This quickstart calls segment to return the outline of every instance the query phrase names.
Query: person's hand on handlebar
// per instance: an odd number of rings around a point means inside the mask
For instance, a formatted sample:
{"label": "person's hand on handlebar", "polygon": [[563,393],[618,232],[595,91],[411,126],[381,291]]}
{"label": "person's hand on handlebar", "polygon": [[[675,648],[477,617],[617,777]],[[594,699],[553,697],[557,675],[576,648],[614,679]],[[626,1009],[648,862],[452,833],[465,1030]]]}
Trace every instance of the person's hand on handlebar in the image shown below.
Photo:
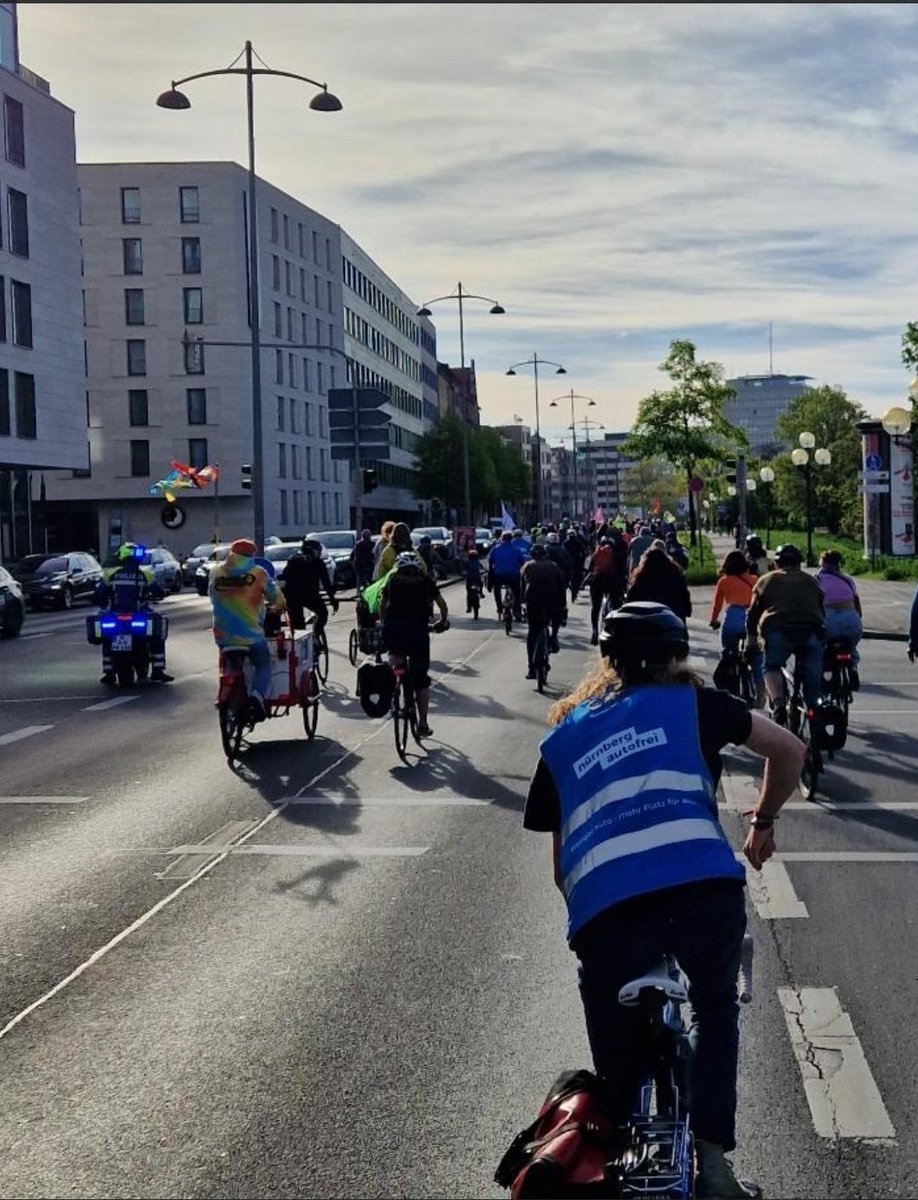
{"label": "person's hand on handlebar", "polygon": [[712,630],[716,630],[720,628],[721,624],[720,619],[713,619],[709,622],[709,626]]}
{"label": "person's hand on handlebar", "polygon": [[331,601],[334,613],[337,614],[339,610],[339,601],[336,597],[332,596]]}

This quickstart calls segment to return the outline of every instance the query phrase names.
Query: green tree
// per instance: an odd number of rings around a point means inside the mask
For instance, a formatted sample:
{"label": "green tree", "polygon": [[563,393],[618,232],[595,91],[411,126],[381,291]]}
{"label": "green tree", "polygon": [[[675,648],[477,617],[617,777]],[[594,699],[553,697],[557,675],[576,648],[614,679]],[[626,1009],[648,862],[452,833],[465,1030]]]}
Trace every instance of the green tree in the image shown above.
{"label": "green tree", "polygon": [[[515,449],[506,443],[495,428],[468,429],[469,481],[473,512],[499,511],[499,501],[516,502],[527,498],[531,490],[530,471]],[[425,499],[438,498],[445,507],[461,507],[464,501],[463,457],[464,453],[462,424],[456,414],[448,413],[443,416],[430,431],[419,438],[415,448],[416,468],[413,490],[416,497]]]}
{"label": "green tree", "polygon": [[[869,416],[860,405],[850,400],[842,389],[826,385],[808,389],[793,401],[778,420],[776,430],[783,441],[797,448],[800,432],[807,431],[814,434],[817,448],[827,448],[833,458],[828,466],[811,465],[812,512],[813,525],[824,525],[832,532],[855,538],[862,535],[862,503],[854,486],[861,463],[861,437],[856,424]],[[776,475],[774,486],[776,507],[785,512],[793,527],[806,528],[806,491],[804,470],[793,466],[789,451],[778,456],[771,463]]]}
{"label": "green tree", "polygon": [[723,411],[725,402],[735,394],[723,380],[724,371],[720,364],[697,360],[695,346],[690,340],[673,340],[668,356],[658,369],[670,376],[673,386],[665,391],[655,391],[640,402],[637,419],[629,437],[622,447],[622,454],[640,460],[661,456],[681,472],[688,501],[691,544],[695,545],[697,524],[694,495],[689,485],[699,465],[705,461],[725,459],[731,451],[748,445],[745,432],[727,421]]}
{"label": "green tree", "polygon": [[446,508],[461,507],[464,499],[463,450],[463,435],[460,421],[453,413],[447,413],[426,433],[419,438],[415,447],[416,471],[413,482],[413,492],[416,497],[425,499],[438,498]]}
{"label": "green tree", "polygon": [[621,503],[626,508],[640,508],[645,516],[649,516],[656,502],[660,502],[661,511],[676,511],[683,491],[681,474],[677,473],[669,462],[660,458],[640,460],[623,473],[621,485]]}

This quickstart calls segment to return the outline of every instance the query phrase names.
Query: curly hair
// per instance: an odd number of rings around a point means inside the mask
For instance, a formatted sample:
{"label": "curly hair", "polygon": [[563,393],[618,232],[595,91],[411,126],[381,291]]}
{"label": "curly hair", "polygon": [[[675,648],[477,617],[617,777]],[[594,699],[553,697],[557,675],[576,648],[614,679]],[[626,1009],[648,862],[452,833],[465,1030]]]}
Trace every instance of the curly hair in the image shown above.
{"label": "curly hair", "polygon": [[557,701],[548,712],[547,721],[552,726],[559,724],[580,704],[591,702],[596,706],[614,702],[625,688],[632,682],[680,685],[688,685],[700,688],[703,684],[701,677],[686,667],[681,669],[674,675],[670,673],[668,663],[641,669],[638,680],[629,680],[627,671],[622,673],[616,672],[607,659],[602,658],[600,664],[580,681],[571,692]]}

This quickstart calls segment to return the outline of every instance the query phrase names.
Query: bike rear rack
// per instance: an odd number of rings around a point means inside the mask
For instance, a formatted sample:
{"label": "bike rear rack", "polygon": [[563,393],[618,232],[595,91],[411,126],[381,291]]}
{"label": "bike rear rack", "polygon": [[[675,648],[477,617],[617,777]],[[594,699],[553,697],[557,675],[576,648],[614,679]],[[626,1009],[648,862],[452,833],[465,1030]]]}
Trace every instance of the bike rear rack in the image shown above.
{"label": "bike rear rack", "polygon": [[[692,1177],[692,1138],[688,1128],[688,1119],[649,1116],[631,1119],[629,1130],[629,1145],[617,1163],[619,1174],[619,1195],[626,1197],[652,1196],[691,1197]],[[651,1084],[642,1089],[642,1107],[649,1105]]]}

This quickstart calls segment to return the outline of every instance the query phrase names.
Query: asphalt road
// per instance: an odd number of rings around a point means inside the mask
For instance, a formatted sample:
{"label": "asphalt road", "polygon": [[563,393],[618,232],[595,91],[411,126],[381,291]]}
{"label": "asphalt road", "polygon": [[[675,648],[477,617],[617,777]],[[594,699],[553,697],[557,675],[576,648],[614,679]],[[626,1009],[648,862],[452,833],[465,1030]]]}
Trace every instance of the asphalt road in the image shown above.
{"label": "asphalt road", "polygon": [[[170,686],[113,695],[98,685],[99,652],[83,640],[84,610],[31,617],[21,638],[0,644],[0,979],[0,1196],[497,1197],[492,1170],[509,1141],[531,1118],[558,1070],[589,1064],[572,959],[563,942],[563,904],[551,885],[547,839],[521,830],[521,809],[549,702],[526,679],[522,632],[507,639],[488,608],[478,623],[455,610],[450,632],[434,640],[433,741],[405,767],[395,755],[390,723],[364,717],[353,695],[354,672],[344,654],[353,616],[346,605],[330,625],[331,672],[314,743],[307,742],[297,713],[259,726],[236,772],[223,760],[214,710],[215,664],[206,600],[188,594],[168,600]],[[757,999],[742,1015],[739,1166],[775,1197],[908,1197],[918,1182],[918,1045],[914,1036],[918,861],[914,778],[918,675],[899,642],[867,640],[849,743],[827,772],[824,801],[791,807],[779,822],[779,867],[748,899],[756,946]],[[575,605],[549,680],[555,696],[592,662],[586,604]],[[754,760],[730,754],[722,820],[737,848]],[[706,626],[708,589],[698,589],[691,633],[699,667],[710,672],[716,640]]]}

